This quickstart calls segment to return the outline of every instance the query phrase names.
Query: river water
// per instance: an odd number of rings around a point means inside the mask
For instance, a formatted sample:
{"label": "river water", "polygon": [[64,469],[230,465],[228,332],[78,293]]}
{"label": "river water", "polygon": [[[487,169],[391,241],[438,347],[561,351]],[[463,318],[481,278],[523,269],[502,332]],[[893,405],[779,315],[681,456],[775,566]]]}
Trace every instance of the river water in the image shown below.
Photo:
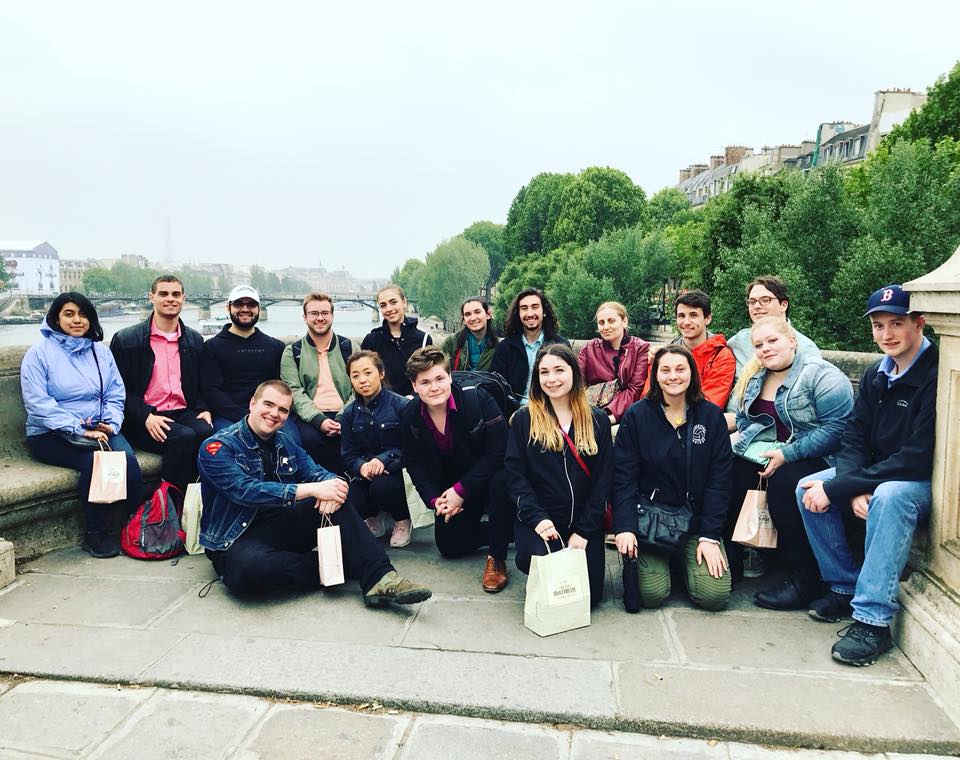
{"label": "river water", "polygon": [[[301,305],[291,302],[282,302],[269,307],[267,320],[258,323],[258,327],[267,334],[280,338],[305,334]],[[360,339],[379,323],[372,321],[372,311],[365,307],[359,310],[345,310],[341,307],[336,310],[334,328],[337,333],[351,338]],[[31,345],[40,339],[40,320],[36,324],[0,325],[0,346]],[[105,340],[108,344],[112,335],[124,327],[134,324],[143,318],[135,316],[102,317],[101,322],[105,335]],[[182,319],[190,327],[200,330],[198,309],[188,306],[183,309]],[[226,315],[226,306],[215,306],[212,310],[212,316]]]}

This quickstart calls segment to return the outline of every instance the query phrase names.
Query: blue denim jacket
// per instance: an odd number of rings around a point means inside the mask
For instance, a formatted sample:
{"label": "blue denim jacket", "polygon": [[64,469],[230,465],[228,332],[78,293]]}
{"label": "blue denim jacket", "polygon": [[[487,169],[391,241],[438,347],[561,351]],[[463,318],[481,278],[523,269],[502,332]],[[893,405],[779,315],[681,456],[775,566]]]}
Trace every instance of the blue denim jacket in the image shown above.
{"label": "blue denim jacket", "polygon": [[256,437],[248,425],[245,418],[208,438],[200,447],[198,458],[203,505],[199,543],[206,548],[219,551],[228,549],[253,521],[260,507],[292,507],[296,500],[297,483],[318,482],[334,478],[334,474],[315,463],[294,440],[282,431],[275,432],[273,442],[277,448],[279,465],[278,472],[281,482],[265,481]]}
{"label": "blue denim jacket", "polygon": [[384,388],[368,405],[356,398],[343,409],[341,421],[341,455],[347,471],[352,477],[358,477],[361,466],[372,458],[380,459],[389,473],[400,472],[401,465],[400,416],[403,409],[411,400]]}
{"label": "blue denim jacket", "polygon": [[[832,467],[835,462],[833,455],[840,447],[841,437],[854,405],[852,386],[844,373],[826,360],[798,352],[788,375],[776,393],[774,404],[780,419],[791,431],[787,444],[783,448],[785,460],[790,462],[823,457]],[[753,440],[776,440],[776,430],[773,418],[766,414],[753,415],[748,410],[759,395],[767,370],[762,370],[749,381],[744,391],[743,403],[737,406],[736,419],[739,436],[733,447],[735,453],[741,454]]]}

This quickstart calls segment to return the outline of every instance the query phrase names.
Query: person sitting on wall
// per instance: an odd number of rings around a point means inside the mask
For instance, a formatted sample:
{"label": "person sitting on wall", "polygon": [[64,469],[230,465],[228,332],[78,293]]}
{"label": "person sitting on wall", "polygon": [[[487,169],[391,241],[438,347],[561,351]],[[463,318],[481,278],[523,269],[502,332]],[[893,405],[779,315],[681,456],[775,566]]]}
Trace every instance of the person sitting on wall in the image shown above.
{"label": "person sitting on wall", "polygon": [[291,389],[281,380],[269,380],[256,388],[246,418],[218,432],[203,444],[199,456],[203,504],[200,543],[227,588],[239,595],[261,595],[288,589],[320,589],[318,555],[313,551],[324,514],[339,527],[345,576],[359,580],[365,605],[379,606],[389,602],[408,605],[429,599],[431,591],[398,575],[384,551],[347,500],[349,491],[348,483],[315,463],[295,441],[280,429],[290,412],[293,398]]}
{"label": "person sitting on wall", "polygon": [[[427,347],[416,350],[407,362],[407,371],[417,397],[403,409],[401,417],[401,438],[404,464],[423,502],[435,511],[435,540],[441,555],[449,559],[464,556],[484,546],[489,548],[482,584],[483,590],[495,594],[507,585],[506,555],[513,536],[515,510],[506,497],[503,468],[507,424],[494,398],[480,387],[462,388],[452,381],[447,357],[438,347]],[[489,522],[481,521],[486,511]]]}
{"label": "person sitting on wall", "polygon": [[402,288],[394,284],[388,284],[379,290],[376,297],[384,323],[366,335],[361,344],[361,349],[374,351],[381,357],[386,369],[386,379],[389,386],[396,393],[407,396],[412,394],[413,390],[406,372],[406,362],[415,350],[432,344],[432,337],[417,327],[418,321],[417,317],[406,316],[407,300]]}
{"label": "person sitting on wall", "polygon": [[450,360],[452,370],[468,370],[487,371],[491,369],[495,349],[499,341],[489,304],[483,297],[470,297],[461,304],[461,329],[444,340],[441,348]]}
{"label": "person sitting on wall", "polygon": [[[915,529],[929,518],[932,500],[931,482],[934,451],[939,354],[935,345],[923,335],[924,316],[910,309],[910,295],[895,283],[879,289],[870,296],[865,316],[869,317],[874,339],[885,356],[864,371],[852,417],[845,429],[835,466],[800,481],[796,493],[805,528],[824,581],[830,585],[830,592],[810,604],[809,615],[818,621],[835,622],[852,615],[853,621],[832,649],[833,659],[856,666],[870,665],[893,646],[890,624],[897,611],[898,582],[905,567]],[[844,516],[850,513],[867,523],[863,562],[856,560],[844,532]]]}
{"label": "person sitting on wall", "polygon": [[505,378],[522,405],[526,405],[533,369],[533,363],[537,353],[541,347],[555,343],[569,344],[568,340],[559,334],[559,325],[552,305],[543,292],[535,288],[526,288],[517,294],[509,306],[504,325],[504,338],[497,344],[491,368]]}
{"label": "person sitting on wall", "polygon": [[343,473],[341,453],[341,424],[338,418],[353,389],[346,368],[346,362],[352,353],[352,342],[347,337],[336,335],[333,330],[334,308],[331,296],[314,291],[303,299],[303,319],[307,329],[305,337],[285,347],[280,362],[280,376],[290,387],[294,395],[294,423],[297,429],[295,437],[315,461],[331,472]]}
{"label": "person sitting on wall", "polygon": [[81,446],[85,440],[101,442],[112,450],[125,452],[127,498],[123,506],[130,515],[140,506],[142,479],[139,464],[130,445],[120,432],[123,420],[125,392],[123,382],[111,352],[101,344],[103,334],[95,307],[83,294],[68,292],[55,297],[41,327],[42,340],[26,351],[20,367],[21,389],[26,415],[26,444],[35,458],[46,464],[74,469],[79,472],[78,497],[83,514],[85,530],[82,549],[97,558],[107,558],[119,555],[119,535],[110,531],[104,513],[106,505],[90,503],[88,498],[95,450]]}
{"label": "person sitting on wall", "polygon": [[204,341],[198,332],[186,326],[180,318],[185,298],[184,286],[177,276],[167,274],[157,277],[152,283],[149,297],[154,311],[148,319],[119,331],[112,338],[110,347],[125,385],[124,433],[135,447],[162,455],[161,477],[183,491],[196,477],[196,456],[201,442],[213,433],[212,417],[203,398],[200,372]]}
{"label": "person sitting on wall", "polygon": [[202,361],[205,399],[213,414],[213,428],[219,430],[242,419],[247,413],[250,399],[259,383],[278,376],[280,371],[280,359],[285,347],[283,342],[264,333],[256,327],[260,317],[260,295],[256,289],[248,285],[239,285],[231,290],[226,307],[230,322],[221,329],[219,333],[205,342]]}
{"label": "person sitting on wall", "polygon": [[604,412],[588,403],[585,384],[573,350],[562,344],[552,344],[541,349],[536,358],[528,405],[515,413],[510,423],[505,462],[509,501],[519,506],[516,527],[516,565],[523,573],[529,573],[531,556],[548,554],[547,541],[555,551],[565,546],[586,552],[592,607],[602,602],[605,576],[603,521],[609,494],[613,455],[610,420]]}
{"label": "person sitting on wall", "polygon": [[578,355],[578,364],[587,386],[616,381],[616,391],[603,407],[613,425],[618,424],[626,410],[640,398],[647,377],[649,342],[629,334],[627,312],[623,305],[617,302],[605,302],[598,307],[595,317],[599,338],[594,338],[583,345]]}
{"label": "person sitting on wall", "polygon": [[[709,332],[708,327],[712,321],[711,298],[702,290],[691,290],[678,296],[675,302],[676,325],[680,334],[670,345],[683,345],[691,351],[696,363],[701,382],[701,390],[704,397],[722,409],[725,408],[734,383],[736,360],[732,352],[727,346],[723,335]],[[643,395],[651,388],[652,375],[648,375]]]}

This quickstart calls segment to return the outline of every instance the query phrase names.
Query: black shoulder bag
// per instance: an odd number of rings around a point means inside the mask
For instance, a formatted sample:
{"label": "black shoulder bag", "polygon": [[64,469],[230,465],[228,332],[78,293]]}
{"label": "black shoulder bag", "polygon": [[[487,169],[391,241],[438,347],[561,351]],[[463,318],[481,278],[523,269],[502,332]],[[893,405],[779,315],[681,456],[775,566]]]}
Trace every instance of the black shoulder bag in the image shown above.
{"label": "black shoulder bag", "polygon": [[692,423],[688,419],[686,442],[685,504],[678,506],[668,505],[654,500],[656,489],[649,497],[641,496],[637,508],[638,523],[637,534],[639,551],[679,553],[691,529],[693,515],[689,483],[691,468],[692,446]]}

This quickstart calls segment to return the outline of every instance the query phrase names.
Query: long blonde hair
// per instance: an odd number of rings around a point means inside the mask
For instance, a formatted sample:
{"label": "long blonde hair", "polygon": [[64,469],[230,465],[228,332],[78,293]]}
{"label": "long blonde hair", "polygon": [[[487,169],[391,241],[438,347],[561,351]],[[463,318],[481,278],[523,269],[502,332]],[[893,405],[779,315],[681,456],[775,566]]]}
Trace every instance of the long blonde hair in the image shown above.
{"label": "long blonde hair", "polygon": [[[733,396],[736,400],[737,409],[743,409],[745,390],[751,379],[764,369],[760,360],[755,354],[745,365],[733,389]],[[758,327],[765,326],[771,327],[789,339],[796,340],[796,332],[783,316],[766,316],[757,320],[750,329],[751,346],[754,332]]]}
{"label": "long blonde hair", "polygon": [[598,451],[591,408],[587,399],[585,383],[574,353],[567,345],[557,343],[543,346],[535,358],[529,396],[530,435],[529,442],[538,444],[542,451],[563,452],[564,441],[559,422],[549,397],[543,392],[539,379],[539,365],[545,356],[556,356],[570,367],[574,379],[569,396],[573,414],[574,444],[581,454],[595,455]]}

